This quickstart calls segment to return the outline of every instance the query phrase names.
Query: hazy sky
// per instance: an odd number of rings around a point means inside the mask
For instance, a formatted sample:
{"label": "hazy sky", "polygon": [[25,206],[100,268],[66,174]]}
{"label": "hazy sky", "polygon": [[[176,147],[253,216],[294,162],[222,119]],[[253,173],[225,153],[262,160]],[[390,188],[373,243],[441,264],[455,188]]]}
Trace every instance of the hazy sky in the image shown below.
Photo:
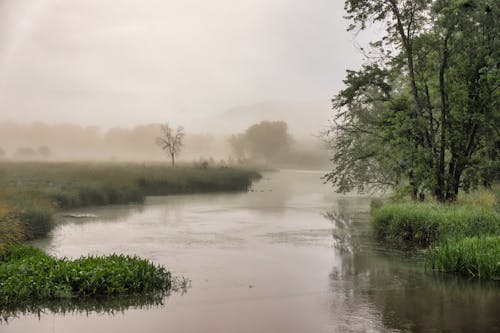
{"label": "hazy sky", "polygon": [[0,0],[0,120],[70,122],[107,127],[166,121],[184,122],[190,119],[201,119],[222,113],[230,107],[268,101],[309,102],[325,107],[311,112],[328,112],[330,98],[342,85],[345,69],[359,66],[361,57],[352,34],[345,31],[347,24],[343,19],[343,1],[338,0],[60,0]]}

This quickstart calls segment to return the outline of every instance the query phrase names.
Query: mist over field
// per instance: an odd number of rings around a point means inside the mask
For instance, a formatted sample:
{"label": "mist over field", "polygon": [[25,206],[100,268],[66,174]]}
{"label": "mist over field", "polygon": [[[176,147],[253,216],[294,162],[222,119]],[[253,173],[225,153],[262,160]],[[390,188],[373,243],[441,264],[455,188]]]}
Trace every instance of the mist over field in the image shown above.
{"label": "mist over field", "polygon": [[[11,122],[0,123],[0,160],[9,161],[87,161],[91,160],[102,161],[140,161],[147,162],[164,161],[168,162],[168,157],[154,141],[160,136],[160,124],[139,125],[127,128],[117,127],[106,129],[67,123],[49,124],[39,122],[26,124]],[[324,145],[318,137],[312,136],[295,137],[290,134],[287,143],[276,142],[271,132],[264,140],[262,146],[273,146],[283,154],[277,159],[270,155],[266,156],[259,153],[263,148],[253,152],[236,151],[231,143],[231,137],[238,134],[231,135],[222,133],[198,132],[187,132],[183,142],[183,147],[177,158],[182,162],[201,162],[206,161],[213,165],[240,164],[249,162],[256,163],[263,163],[271,166],[284,167],[324,168],[328,162]],[[240,135],[246,132],[242,130]]]}

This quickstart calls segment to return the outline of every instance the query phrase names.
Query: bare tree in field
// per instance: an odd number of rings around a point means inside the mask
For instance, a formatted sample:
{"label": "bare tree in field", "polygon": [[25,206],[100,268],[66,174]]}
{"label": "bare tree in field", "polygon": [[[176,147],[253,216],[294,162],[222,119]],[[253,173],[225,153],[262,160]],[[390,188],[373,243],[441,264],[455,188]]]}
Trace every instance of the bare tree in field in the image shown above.
{"label": "bare tree in field", "polygon": [[161,136],[156,138],[156,142],[166,153],[170,155],[171,159],[172,165],[175,165],[175,158],[180,152],[183,145],[183,139],[185,134],[183,126],[179,126],[176,131],[171,128],[168,123],[160,126]]}

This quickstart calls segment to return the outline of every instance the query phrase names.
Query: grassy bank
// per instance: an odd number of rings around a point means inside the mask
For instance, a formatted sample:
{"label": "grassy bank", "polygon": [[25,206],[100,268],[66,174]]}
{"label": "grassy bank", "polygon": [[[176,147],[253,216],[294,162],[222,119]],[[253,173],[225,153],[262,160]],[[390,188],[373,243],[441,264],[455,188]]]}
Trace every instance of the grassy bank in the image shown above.
{"label": "grassy bank", "polygon": [[397,246],[420,247],[426,247],[433,244],[437,241],[442,241],[451,237],[457,238],[487,235],[500,235],[500,215],[492,209],[486,207],[463,205],[443,205],[435,203],[389,203],[373,211],[373,225],[377,238]]}
{"label": "grassy bank", "polygon": [[416,203],[412,202],[387,203],[381,206],[377,204],[372,207],[372,220],[375,234],[378,239],[396,247],[409,249],[422,248],[427,249],[426,261],[428,266],[439,271],[457,274],[480,279],[500,279],[500,213],[498,209],[498,201],[494,191],[483,191],[463,196],[457,203],[445,205],[433,202]]}
{"label": "grassy bank", "polygon": [[36,248],[25,246],[9,246],[0,258],[0,308],[35,302],[65,299],[123,295],[163,292],[169,289],[171,285],[171,275],[165,268],[155,265],[144,259],[120,255],[114,255],[103,257],[84,257],[74,260],[58,259],[48,255]]}
{"label": "grassy bank", "polygon": [[254,171],[236,168],[198,168],[189,166],[169,167],[163,164],[77,163],[2,162],[0,166],[0,252],[9,244],[25,240],[42,237],[50,231],[53,225],[53,214],[61,210],[95,205],[118,204],[137,202],[142,202],[145,196],[224,191],[238,191],[245,190],[251,185],[251,181],[260,175]]}

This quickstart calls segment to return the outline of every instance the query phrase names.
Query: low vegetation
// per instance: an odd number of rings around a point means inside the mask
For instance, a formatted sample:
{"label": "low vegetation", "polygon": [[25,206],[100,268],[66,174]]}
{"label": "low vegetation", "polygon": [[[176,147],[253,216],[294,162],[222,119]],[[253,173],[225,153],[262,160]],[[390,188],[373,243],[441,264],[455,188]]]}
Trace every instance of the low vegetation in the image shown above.
{"label": "low vegetation", "polygon": [[134,257],[119,255],[113,255],[102,257],[94,256],[84,257],[74,260],[54,258],[35,248],[27,246],[13,246],[8,247],[1,256],[0,265],[0,307],[5,307],[39,301],[106,296],[111,296],[163,292],[171,288],[171,275],[164,267],[156,266],[147,260]]}
{"label": "low vegetation", "polygon": [[468,276],[481,279],[489,279],[500,280],[500,237],[498,236],[480,236],[468,237],[457,239],[452,238],[439,243],[428,252],[427,260],[429,266],[440,271]]}
{"label": "low vegetation", "polygon": [[380,240],[398,247],[409,249],[414,248],[427,248],[427,266],[439,271],[457,274],[480,279],[500,279],[500,215],[496,191],[484,190],[462,196],[457,203],[445,205],[433,202],[392,202],[381,206],[379,202],[372,206],[372,220],[376,237]]}
{"label": "low vegetation", "polygon": [[486,235],[500,235],[500,215],[493,210],[485,207],[442,205],[434,203],[392,203],[375,210],[373,214],[373,223],[376,235],[380,239],[400,246],[402,245],[424,247],[428,246],[451,237],[459,238]]}
{"label": "low vegetation", "polygon": [[95,205],[118,204],[142,202],[146,196],[221,191],[239,191],[248,189],[253,179],[259,177],[257,172],[236,168],[202,168],[189,166],[175,167],[168,167],[163,164],[152,164],[84,163],[0,162],[0,253],[7,245],[20,241],[43,237],[52,229],[54,213],[60,210]]}

